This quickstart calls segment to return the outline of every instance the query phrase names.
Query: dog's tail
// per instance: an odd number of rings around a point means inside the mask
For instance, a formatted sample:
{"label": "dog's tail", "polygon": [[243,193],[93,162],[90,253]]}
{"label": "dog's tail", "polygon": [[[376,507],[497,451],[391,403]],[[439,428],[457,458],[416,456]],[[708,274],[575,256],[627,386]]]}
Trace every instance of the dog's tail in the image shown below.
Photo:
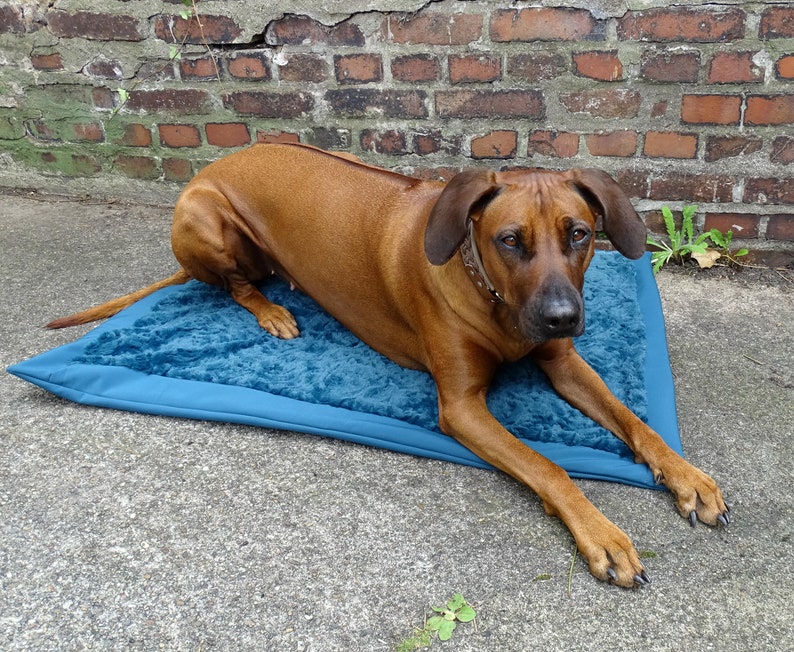
{"label": "dog's tail", "polygon": [[184,269],[180,269],[178,272],[149,286],[72,315],[55,320],[47,324],[47,328],[56,329],[74,326],[106,318],[114,315],[130,305],[162,288],[185,283],[191,278]]}

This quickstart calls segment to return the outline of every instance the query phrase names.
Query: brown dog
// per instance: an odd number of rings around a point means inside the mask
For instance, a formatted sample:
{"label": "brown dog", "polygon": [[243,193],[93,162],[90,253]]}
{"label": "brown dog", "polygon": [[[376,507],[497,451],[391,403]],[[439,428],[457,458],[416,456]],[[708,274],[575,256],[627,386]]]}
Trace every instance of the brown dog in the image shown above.
{"label": "brown dog", "polygon": [[715,482],[672,451],[663,440],[612,395],[603,382],[575,351],[571,338],[583,332],[582,288],[585,271],[593,255],[597,221],[619,251],[633,259],[644,252],[646,229],[624,194],[609,176],[598,170],[491,172],[477,169],[459,174],[448,183],[421,181],[367,165],[353,158],[298,145],[257,145],[208,165],[189,183],[176,204],[172,238],[173,251],[183,270],[143,290],[49,324],[58,328],[106,317],[161,287],[196,279],[223,287],[272,335],[290,339],[300,334],[294,317],[285,309],[268,301],[255,286],[274,273],[308,294],[366,343],[400,365],[430,371],[437,385],[441,428],[479,456],[536,491],[547,512],[564,520],[594,576],[629,588],[649,581],[630,539],[587,500],[565,472],[512,436],[490,413],[485,403],[489,385],[499,364],[531,355],[565,399],[618,436],[674,495],[679,512],[691,522],[729,523],[729,511]]}

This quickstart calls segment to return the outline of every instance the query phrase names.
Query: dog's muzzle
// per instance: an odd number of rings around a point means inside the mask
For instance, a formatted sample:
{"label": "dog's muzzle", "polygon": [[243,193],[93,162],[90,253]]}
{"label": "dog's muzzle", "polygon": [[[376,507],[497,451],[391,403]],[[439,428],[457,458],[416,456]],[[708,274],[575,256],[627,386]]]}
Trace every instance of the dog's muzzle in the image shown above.
{"label": "dog's muzzle", "polygon": [[525,335],[535,341],[543,341],[551,339],[573,337],[581,335],[584,331],[584,306],[581,294],[570,284],[550,284],[545,287],[526,308],[522,317],[522,324]]}

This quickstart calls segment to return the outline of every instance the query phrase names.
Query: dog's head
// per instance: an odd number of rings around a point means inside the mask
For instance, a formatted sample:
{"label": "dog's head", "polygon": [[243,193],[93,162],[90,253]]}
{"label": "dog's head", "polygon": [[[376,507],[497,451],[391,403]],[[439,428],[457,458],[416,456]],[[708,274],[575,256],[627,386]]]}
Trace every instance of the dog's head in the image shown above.
{"label": "dog's head", "polygon": [[617,250],[629,258],[639,258],[644,252],[647,230],[626,195],[609,175],[597,169],[575,169],[564,173],[536,170],[501,172],[470,170],[456,175],[446,186],[431,211],[425,234],[425,252],[432,265],[443,265],[453,257],[470,233],[469,224],[474,223],[473,236],[487,276],[512,313],[516,325],[527,339],[536,342],[579,335],[584,331],[584,310],[581,293],[586,269],[592,257],[596,229],[603,229]]}

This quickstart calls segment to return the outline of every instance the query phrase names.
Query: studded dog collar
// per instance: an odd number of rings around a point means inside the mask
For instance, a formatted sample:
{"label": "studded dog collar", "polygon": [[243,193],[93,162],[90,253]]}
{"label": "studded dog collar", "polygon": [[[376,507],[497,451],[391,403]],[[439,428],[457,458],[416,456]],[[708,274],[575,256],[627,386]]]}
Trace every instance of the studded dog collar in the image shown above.
{"label": "studded dog collar", "polygon": [[493,303],[504,303],[504,299],[494,287],[485,270],[478,250],[475,238],[473,221],[470,220],[468,234],[464,240],[460,247],[462,258],[467,274],[480,293],[486,298]]}

